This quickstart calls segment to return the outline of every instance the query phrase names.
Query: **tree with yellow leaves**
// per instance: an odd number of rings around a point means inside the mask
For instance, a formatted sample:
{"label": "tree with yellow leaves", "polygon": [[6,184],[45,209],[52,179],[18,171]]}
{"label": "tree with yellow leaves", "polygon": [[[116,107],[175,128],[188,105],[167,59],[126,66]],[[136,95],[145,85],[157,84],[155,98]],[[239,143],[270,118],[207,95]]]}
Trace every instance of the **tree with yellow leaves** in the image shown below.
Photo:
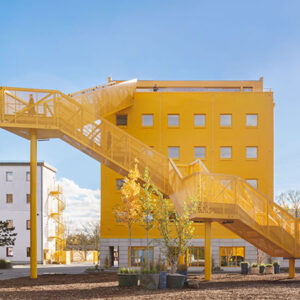
{"label": "tree with yellow leaves", "polygon": [[124,183],[121,189],[121,201],[122,201],[121,205],[117,205],[114,209],[114,211],[117,221],[123,223],[128,227],[129,235],[129,251],[130,255],[129,266],[131,266],[131,253],[132,229],[132,225],[138,221],[139,217],[139,203],[140,185],[138,181],[140,174],[138,168],[138,161],[136,160],[135,164],[134,169],[130,170],[128,175],[125,179]]}

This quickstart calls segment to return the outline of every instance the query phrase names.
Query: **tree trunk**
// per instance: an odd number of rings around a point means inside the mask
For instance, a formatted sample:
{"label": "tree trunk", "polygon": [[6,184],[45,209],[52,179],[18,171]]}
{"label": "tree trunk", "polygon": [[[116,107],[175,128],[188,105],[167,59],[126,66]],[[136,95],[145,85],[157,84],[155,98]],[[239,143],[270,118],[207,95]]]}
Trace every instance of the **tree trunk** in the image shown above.
{"label": "tree trunk", "polygon": [[131,225],[129,225],[128,229],[129,227],[129,267],[131,267]]}
{"label": "tree trunk", "polygon": [[147,233],[147,246],[146,253],[147,263],[147,267],[148,271],[150,270],[150,266],[149,251],[149,227],[147,223],[147,229],[146,227]]}

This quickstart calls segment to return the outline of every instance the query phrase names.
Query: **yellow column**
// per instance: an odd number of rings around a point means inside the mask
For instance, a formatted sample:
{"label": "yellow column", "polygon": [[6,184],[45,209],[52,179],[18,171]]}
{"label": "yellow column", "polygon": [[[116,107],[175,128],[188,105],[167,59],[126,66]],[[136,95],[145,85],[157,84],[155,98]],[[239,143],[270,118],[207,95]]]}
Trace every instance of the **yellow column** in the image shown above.
{"label": "yellow column", "polygon": [[184,255],[181,254],[179,257],[179,264],[185,264]]}
{"label": "yellow column", "polygon": [[210,281],[211,279],[212,259],[211,254],[211,221],[206,221],[205,224],[205,279],[206,281]]}
{"label": "yellow column", "polygon": [[32,131],[30,138],[30,195],[31,199],[30,206],[30,222],[31,226],[30,235],[30,277],[36,280],[37,276],[37,136],[36,131]]}
{"label": "yellow column", "polygon": [[289,277],[290,279],[294,279],[295,277],[295,258],[291,257],[290,259],[289,257]]}

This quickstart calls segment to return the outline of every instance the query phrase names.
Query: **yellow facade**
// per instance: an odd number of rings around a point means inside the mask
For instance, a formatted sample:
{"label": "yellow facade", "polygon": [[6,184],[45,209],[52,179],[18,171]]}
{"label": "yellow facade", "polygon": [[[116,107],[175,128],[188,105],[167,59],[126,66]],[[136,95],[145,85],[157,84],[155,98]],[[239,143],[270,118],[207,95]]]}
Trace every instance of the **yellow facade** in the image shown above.
{"label": "yellow facade", "polygon": [[[179,147],[180,151],[179,159],[173,161],[178,165],[190,163],[195,160],[194,147],[205,147],[206,152],[205,158],[201,160],[212,173],[237,175],[245,179],[256,179],[259,191],[273,200],[273,93],[269,91],[263,91],[263,82],[261,78],[259,81],[138,81],[134,104],[128,108],[108,117],[109,121],[116,125],[116,114],[127,114],[127,126],[119,126],[124,130],[144,143],[167,156],[169,147]],[[112,209],[120,200],[120,193],[116,187],[116,180],[123,178],[119,174],[102,165],[101,170],[101,238],[128,238],[128,230],[124,225],[116,222]],[[240,238],[219,224],[212,223],[212,238]],[[220,114],[231,114],[231,127],[220,127]],[[220,147],[232,147],[231,159],[220,159]],[[194,114],[205,114],[205,127],[194,126]],[[179,125],[175,127],[168,126],[168,114],[179,114]],[[153,114],[153,126],[142,126],[142,114]],[[257,126],[246,126],[246,114],[257,114]],[[145,238],[145,230],[138,225],[133,230],[133,238]],[[246,158],[246,147],[257,147],[257,158]],[[195,238],[204,238],[204,224],[195,224],[197,228]],[[155,238],[159,237],[157,230],[151,231],[151,237]]]}

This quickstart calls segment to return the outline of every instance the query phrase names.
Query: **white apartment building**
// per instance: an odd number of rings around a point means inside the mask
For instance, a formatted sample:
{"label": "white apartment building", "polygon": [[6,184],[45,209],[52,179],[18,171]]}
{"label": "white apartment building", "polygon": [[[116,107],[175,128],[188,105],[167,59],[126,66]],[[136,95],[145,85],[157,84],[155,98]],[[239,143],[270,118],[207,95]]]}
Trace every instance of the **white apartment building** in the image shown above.
{"label": "white apartment building", "polygon": [[[30,263],[30,163],[26,162],[0,162],[0,220],[4,221],[9,220],[11,225],[15,227],[16,238],[14,246],[10,246],[0,247],[0,258],[7,259],[14,263]],[[38,263],[43,263],[47,253],[55,253],[55,232],[57,224],[51,217],[51,213],[55,210],[55,199],[50,194],[51,190],[55,188],[56,169],[45,162],[38,162],[37,173],[37,247]]]}

